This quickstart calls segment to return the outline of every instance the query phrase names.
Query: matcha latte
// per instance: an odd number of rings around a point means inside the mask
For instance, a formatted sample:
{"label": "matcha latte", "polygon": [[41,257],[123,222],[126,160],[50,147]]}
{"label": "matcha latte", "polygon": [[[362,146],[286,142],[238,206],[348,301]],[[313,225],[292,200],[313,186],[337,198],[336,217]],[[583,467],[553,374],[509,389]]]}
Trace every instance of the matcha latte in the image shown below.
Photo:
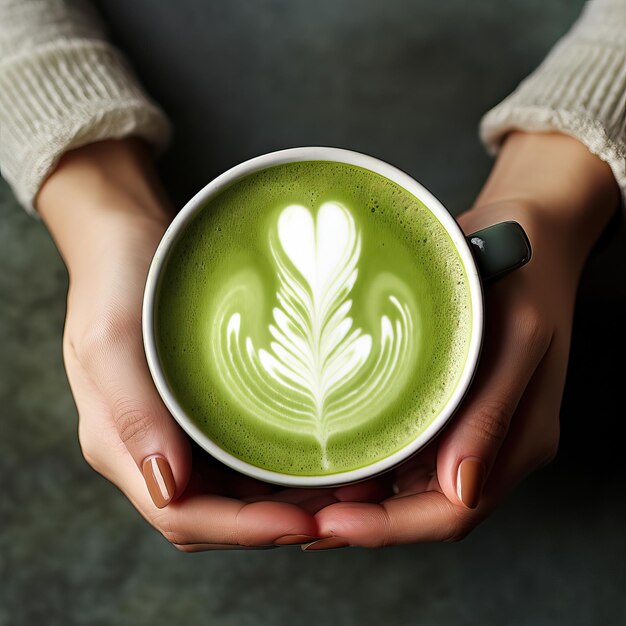
{"label": "matcha latte", "polygon": [[413,195],[381,175],[352,165],[329,161],[302,161],[273,166],[240,179],[213,197],[198,211],[173,244],[161,273],[155,300],[154,330],[160,363],[172,394],[196,426],[224,450],[249,464],[279,473],[306,476],[333,474],[367,466],[405,447],[427,427],[449,401],[464,368],[470,343],[472,313],[468,280],[457,249],[436,217]]}

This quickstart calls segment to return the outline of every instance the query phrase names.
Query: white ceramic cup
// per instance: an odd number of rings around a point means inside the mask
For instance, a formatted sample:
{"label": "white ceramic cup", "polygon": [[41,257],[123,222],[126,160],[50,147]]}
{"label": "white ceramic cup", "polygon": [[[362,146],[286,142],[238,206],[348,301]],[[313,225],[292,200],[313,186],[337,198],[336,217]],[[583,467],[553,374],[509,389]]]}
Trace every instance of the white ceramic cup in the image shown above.
{"label": "white ceramic cup", "polygon": [[[462,401],[471,383],[477,367],[484,333],[483,282],[503,274],[524,264],[530,259],[530,245],[521,227],[514,222],[504,222],[466,237],[453,217],[433,195],[407,174],[387,163],[366,155],[349,150],[326,147],[301,147],[278,151],[253,158],[230,169],[213,180],[202,189],[182,208],[165,233],[156,251],[150,267],[144,293],[142,323],[144,344],[148,365],[158,392],[172,415],[191,438],[219,461],[243,474],[265,481],[286,486],[306,488],[344,485],[364,480],[387,471],[405,461],[423,448],[442,430]],[[275,472],[252,465],[234,456],[219,446],[195,425],[178,402],[164,375],[157,351],[154,326],[156,291],[160,274],[177,238],[208,201],[236,181],[258,171],[282,164],[302,161],[325,161],[338,162],[360,167],[385,177],[402,187],[417,198],[431,211],[448,233],[457,250],[465,269],[470,292],[472,324],[468,355],[455,390],[442,410],[418,436],[401,449],[385,458],[365,467],[337,473],[315,476],[304,476]]]}

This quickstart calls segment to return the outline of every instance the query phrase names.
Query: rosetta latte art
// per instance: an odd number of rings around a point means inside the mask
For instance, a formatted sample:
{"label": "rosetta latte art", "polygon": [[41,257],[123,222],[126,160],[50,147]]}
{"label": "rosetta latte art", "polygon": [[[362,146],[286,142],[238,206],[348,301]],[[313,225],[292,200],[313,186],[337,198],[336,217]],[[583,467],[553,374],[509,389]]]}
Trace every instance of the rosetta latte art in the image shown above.
{"label": "rosetta latte art", "polygon": [[331,436],[380,415],[406,383],[416,351],[415,312],[398,294],[385,292],[377,332],[367,333],[355,326],[351,312],[355,306],[351,294],[358,278],[362,241],[353,217],[346,207],[336,202],[326,202],[314,213],[302,205],[291,205],[281,211],[274,227],[269,234],[269,248],[276,273],[277,290],[269,329],[269,345],[259,346],[244,332],[246,317],[235,306],[237,286],[223,298],[212,325],[212,341],[215,366],[231,398],[246,414],[278,428],[315,437],[321,446],[322,468],[330,468],[327,445]]}

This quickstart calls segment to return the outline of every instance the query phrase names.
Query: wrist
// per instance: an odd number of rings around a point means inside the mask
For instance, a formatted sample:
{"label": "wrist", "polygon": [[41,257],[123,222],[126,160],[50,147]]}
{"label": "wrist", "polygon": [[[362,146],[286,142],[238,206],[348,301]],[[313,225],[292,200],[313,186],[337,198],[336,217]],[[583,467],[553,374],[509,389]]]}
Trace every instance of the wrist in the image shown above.
{"label": "wrist", "polygon": [[75,266],[88,264],[91,258],[102,257],[103,250],[129,240],[128,232],[144,238],[158,239],[171,220],[172,210],[156,176],[147,149],[137,138],[97,142],[65,153],[50,176],[44,182],[35,201],[35,206],[55,241],[71,274]]}
{"label": "wrist", "polygon": [[517,207],[517,211],[528,215],[530,219],[544,223],[564,246],[583,261],[619,205],[619,189],[609,166],[591,152],[578,140],[559,133],[534,133],[512,132],[506,139],[493,169],[473,208],[478,213],[490,213],[493,207]]}

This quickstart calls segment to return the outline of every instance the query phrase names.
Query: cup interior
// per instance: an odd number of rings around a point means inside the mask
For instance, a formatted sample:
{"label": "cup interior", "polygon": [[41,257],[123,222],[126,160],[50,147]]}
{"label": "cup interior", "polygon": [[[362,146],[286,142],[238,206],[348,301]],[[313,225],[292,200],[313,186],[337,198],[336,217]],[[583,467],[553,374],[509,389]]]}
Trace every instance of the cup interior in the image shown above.
{"label": "cup interior", "polygon": [[[158,391],[171,414],[192,439],[208,452],[226,465],[242,473],[267,482],[294,487],[316,487],[335,486],[358,482],[382,473],[413,456],[437,435],[453,415],[468,390],[478,363],[483,333],[483,295],[481,281],[470,249],[463,233],[455,220],[439,201],[419,183],[396,167],[367,155],[343,149],[324,147],[304,147],[283,150],[259,156],[233,167],[209,183],[191,198],[174,219],[165,233],[156,251],[149,270],[144,293],[142,323],[144,346],[149,368]],[[155,335],[155,306],[160,275],[174,244],[190,222],[210,199],[235,182],[254,173],[274,166],[297,161],[332,161],[360,167],[382,176],[399,185],[418,199],[432,212],[448,233],[456,248],[464,266],[470,290],[471,313],[472,326],[467,357],[457,385],[443,409],[414,440],[390,456],[364,467],[339,473],[316,476],[304,476],[279,473],[255,466],[239,459],[220,447],[195,425],[179,403],[165,376],[159,360]]]}

